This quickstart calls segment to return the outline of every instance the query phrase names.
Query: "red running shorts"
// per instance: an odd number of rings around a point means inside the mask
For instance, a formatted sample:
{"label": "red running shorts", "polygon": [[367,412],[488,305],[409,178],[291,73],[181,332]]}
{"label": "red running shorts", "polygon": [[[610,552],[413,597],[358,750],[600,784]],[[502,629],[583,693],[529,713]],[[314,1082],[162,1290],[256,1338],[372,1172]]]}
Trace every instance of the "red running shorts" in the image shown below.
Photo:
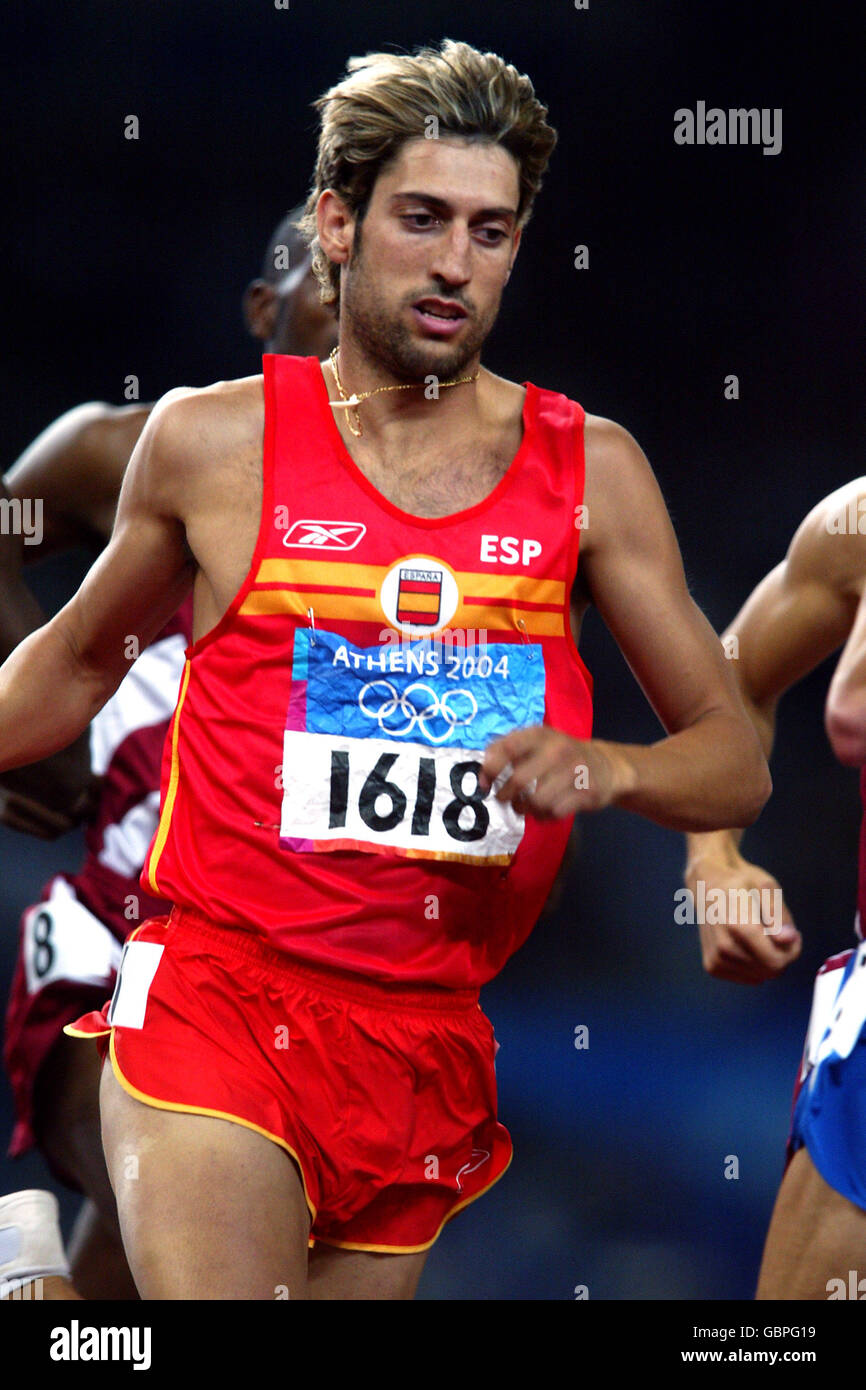
{"label": "red running shorts", "polygon": [[249,1126],[285,1149],[298,1165],[312,1221],[311,1239],[351,1249],[406,1253],[430,1247],[449,1218],[492,1186],[509,1165],[513,1149],[507,1130],[497,1122],[493,1031],[473,992],[397,988],[345,974],[302,966],[246,932],[215,926],[196,914],[174,909],[171,916],[152,919],[129,936],[112,1002],[66,1028],[74,1036],[99,1037],[120,1084],[136,1099],[159,1108],[216,1116]]}

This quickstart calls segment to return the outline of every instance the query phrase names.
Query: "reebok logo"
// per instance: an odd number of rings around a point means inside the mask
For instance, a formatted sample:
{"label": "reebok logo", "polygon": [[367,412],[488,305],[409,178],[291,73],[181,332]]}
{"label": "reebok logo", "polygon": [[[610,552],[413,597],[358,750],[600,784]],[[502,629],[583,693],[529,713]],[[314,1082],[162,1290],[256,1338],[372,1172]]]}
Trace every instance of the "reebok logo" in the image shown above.
{"label": "reebok logo", "polygon": [[283,537],[283,545],[290,548],[296,547],[310,549],[350,550],[356,547],[366,532],[366,525],[356,522],[297,520]]}

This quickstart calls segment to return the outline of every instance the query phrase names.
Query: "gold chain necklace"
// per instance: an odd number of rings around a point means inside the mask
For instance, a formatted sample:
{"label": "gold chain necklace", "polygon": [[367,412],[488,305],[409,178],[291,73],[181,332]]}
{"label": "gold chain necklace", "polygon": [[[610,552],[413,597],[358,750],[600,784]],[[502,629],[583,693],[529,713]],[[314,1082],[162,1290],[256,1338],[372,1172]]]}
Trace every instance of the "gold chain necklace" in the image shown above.
{"label": "gold chain necklace", "polygon": [[[341,379],[338,366],[339,347],[335,347],[329,355],[329,360],[341,400],[328,402],[334,409],[345,409],[350,412],[347,416],[347,424],[352,434],[360,437],[363,431],[357,406],[365,400],[381,393],[411,389],[420,389],[421,383],[410,383],[379,387],[369,391],[354,393],[350,396],[346,394]],[[437,390],[456,385],[475,383],[480,373],[480,367],[473,375],[437,384]]]}

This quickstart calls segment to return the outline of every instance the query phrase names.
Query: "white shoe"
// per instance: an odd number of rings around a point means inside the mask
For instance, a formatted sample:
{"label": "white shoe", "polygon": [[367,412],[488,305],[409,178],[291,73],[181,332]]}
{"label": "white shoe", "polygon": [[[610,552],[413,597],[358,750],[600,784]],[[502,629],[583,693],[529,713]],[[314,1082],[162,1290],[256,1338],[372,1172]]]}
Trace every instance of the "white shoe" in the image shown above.
{"label": "white shoe", "polygon": [[31,1189],[22,1191],[0,1198],[0,1298],[6,1297],[31,1280],[55,1276],[69,1278],[70,1272],[64,1249],[59,1223],[59,1206],[56,1198],[51,1192]]}

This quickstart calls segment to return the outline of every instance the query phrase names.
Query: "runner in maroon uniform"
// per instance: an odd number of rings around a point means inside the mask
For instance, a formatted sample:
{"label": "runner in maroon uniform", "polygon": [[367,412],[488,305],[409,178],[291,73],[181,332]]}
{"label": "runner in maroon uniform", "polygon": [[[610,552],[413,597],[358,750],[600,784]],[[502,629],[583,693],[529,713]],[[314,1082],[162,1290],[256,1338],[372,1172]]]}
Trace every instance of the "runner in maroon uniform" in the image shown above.
{"label": "runner in maroon uniform", "polygon": [[[18,960],[6,1020],[4,1056],[18,1115],[9,1153],[19,1155],[38,1143],[58,1178],[87,1195],[69,1250],[78,1287],[89,1297],[133,1297],[135,1292],[120,1244],[115,1205],[104,1163],[98,1121],[98,1069],[87,1052],[62,1035],[63,1026],[89,1007],[97,1007],[113,987],[122,941],[135,925],[169,906],[139,884],[140,869],[157,823],[162,750],[191,634],[191,604],[187,602],[143,654],[91,725],[88,750],[92,783],[84,760],[62,755],[6,776],[5,823],[48,836],[72,824],[88,808],[85,863],[76,875],[57,875],[45,888],[42,901],[23,913]],[[13,535],[0,537],[0,589],[5,656],[42,618],[22,579],[22,560],[73,545],[108,540],[125,467],[152,407],[113,408],[94,404],[74,409],[45,431],[5,476],[9,496],[42,498],[43,545],[27,548]],[[295,227],[300,208],[287,215],[275,229],[263,259],[262,275],[246,290],[244,307],[250,331],[272,351],[327,351],[336,338],[334,313],[320,304],[308,252]]]}
{"label": "runner in maroon uniform", "polygon": [[[688,595],[671,526],[645,458],[627,432],[559,396],[495,378],[479,361],[555,138],[528,80],[493,55],[452,43],[411,56],[368,55],[325,97],[316,184],[307,207],[317,229],[315,264],[340,313],[340,351],[327,363],[271,363],[262,377],[172,395],[152,415],[124,485],[112,544],[71,605],[9,660],[0,677],[0,764],[22,763],[71,739],[118,684],[123,633],[149,638],[194,584],[194,636],[166,749],[161,820],[146,866],[151,883],[184,897],[178,918],[146,924],[127,945],[110,1018],[82,1020],[77,1031],[109,1030],[118,1065],[103,1069],[103,1133],[126,1245],[141,1296],[152,1298],[410,1297],[440,1223],[503,1169],[509,1146],[495,1115],[492,1032],[476,1004],[477,989],[524,937],[556,871],[537,821],[562,849],[573,813],[619,804],[672,827],[704,829],[754,817],[768,794],[767,766],[736,698],[716,638]],[[571,639],[591,598],[600,608],[669,733],[651,748],[590,740],[588,680]],[[487,635],[467,645],[452,699],[445,637],[485,616]],[[62,693],[51,714],[21,729],[18,714],[50,671]],[[306,514],[318,485],[353,510]],[[334,569],[312,558],[318,543],[342,552]],[[149,1161],[130,1177],[125,1158],[146,1148]],[[373,527],[366,563],[347,558],[365,539]]]}

